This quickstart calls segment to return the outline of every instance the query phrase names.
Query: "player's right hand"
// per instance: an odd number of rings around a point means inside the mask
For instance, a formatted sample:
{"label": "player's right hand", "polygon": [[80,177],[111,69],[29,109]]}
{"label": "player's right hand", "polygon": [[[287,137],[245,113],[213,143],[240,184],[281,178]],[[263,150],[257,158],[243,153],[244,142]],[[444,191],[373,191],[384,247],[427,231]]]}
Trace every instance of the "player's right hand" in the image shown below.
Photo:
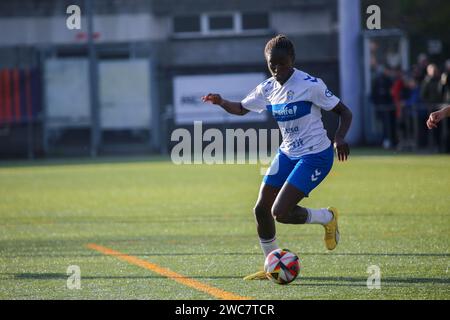
{"label": "player's right hand", "polygon": [[210,102],[217,105],[220,105],[223,101],[222,97],[218,94],[214,94],[210,93],[208,95],[204,96],[201,97],[201,98],[203,102]]}

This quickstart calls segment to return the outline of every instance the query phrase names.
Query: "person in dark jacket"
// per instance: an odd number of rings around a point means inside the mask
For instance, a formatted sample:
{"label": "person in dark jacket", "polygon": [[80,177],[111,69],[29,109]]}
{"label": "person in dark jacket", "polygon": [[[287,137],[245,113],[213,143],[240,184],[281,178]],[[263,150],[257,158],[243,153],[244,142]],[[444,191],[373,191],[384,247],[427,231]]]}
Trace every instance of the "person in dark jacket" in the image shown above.
{"label": "person in dark jacket", "polygon": [[395,122],[395,111],[393,107],[391,91],[392,85],[391,70],[383,65],[379,71],[372,84],[371,99],[374,105],[376,116],[382,123],[383,130],[382,131],[382,144],[384,148],[389,148],[392,146],[394,138]]}

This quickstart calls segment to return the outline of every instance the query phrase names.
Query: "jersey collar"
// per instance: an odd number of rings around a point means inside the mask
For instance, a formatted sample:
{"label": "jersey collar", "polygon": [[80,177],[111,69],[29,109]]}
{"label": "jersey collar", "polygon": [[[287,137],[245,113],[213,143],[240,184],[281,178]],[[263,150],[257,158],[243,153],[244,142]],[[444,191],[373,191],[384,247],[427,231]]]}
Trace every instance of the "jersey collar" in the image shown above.
{"label": "jersey collar", "polygon": [[281,85],[273,76],[274,81],[276,84],[278,88],[280,88],[284,87],[294,78],[295,74],[299,72],[299,70],[295,68],[294,67],[294,71],[291,75],[286,81],[285,83]]}

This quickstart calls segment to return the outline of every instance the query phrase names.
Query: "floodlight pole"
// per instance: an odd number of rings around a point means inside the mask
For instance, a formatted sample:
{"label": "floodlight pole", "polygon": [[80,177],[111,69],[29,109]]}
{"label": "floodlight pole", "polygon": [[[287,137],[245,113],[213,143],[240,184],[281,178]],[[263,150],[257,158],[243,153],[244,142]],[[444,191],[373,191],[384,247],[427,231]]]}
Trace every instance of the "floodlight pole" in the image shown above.
{"label": "floodlight pole", "polygon": [[91,122],[91,134],[90,153],[92,157],[97,157],[100,140],[99,106],[98,85],[98,66],[96,53],[93,36],[93,0],[85,0],[85,4],[87,16],[87,26],[88,28],[87,41],[89,56],[89,78]]}
{"label": "floodlight pole", "polygon": [[351,144],[357,144],[362,141],[363,133],[362,129],[363,113],[361,90],[362,86],[362,65],[361,58],[362,54],[361,43],[361,33],[360,0],[338,0],[339,24],[339,52],[340,86],[340,96],[342,100],[351,110],[353,114],[353,119],[352,124],[347,136],[347,141]]}

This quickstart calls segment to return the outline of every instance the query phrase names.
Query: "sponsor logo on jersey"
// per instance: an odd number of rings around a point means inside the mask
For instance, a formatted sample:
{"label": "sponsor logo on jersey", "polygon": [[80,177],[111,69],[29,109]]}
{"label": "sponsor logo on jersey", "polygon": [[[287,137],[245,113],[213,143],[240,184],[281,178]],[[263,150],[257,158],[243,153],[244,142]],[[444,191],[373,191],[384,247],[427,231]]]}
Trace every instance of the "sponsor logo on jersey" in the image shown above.
{"label": "sponsor logo on jersey", "polygon": [[284,132],[285,134],[298,133],[299,131],[299,130],[298,126],[294,127],[290,127],[284,128]]}
{"label": "sponsor logo on jersey", "polygon": [[276,121],[280,122],[289,121],[301,118],[301,117],[305,116],[311,112],[311,107],[312,103],[308,101],[296,101],[298,102],[293,102],[286,104],[287,103],[282,104],[268,105],[267,108],[269,112],[271,112]]}
{"label": "sponsor logo on jersey", "polygon": [[325,96],[329,98],[333,96],[333,93],[328,89],[326,89],[325,92]]}
{"label": "sponsor logo on jersey", "polygon": [[275,109],[273,110],[273,114],[275,117],[280,116],[286,116],[295,115],[297,110],[297,105],[287,105],[277,110]]}

